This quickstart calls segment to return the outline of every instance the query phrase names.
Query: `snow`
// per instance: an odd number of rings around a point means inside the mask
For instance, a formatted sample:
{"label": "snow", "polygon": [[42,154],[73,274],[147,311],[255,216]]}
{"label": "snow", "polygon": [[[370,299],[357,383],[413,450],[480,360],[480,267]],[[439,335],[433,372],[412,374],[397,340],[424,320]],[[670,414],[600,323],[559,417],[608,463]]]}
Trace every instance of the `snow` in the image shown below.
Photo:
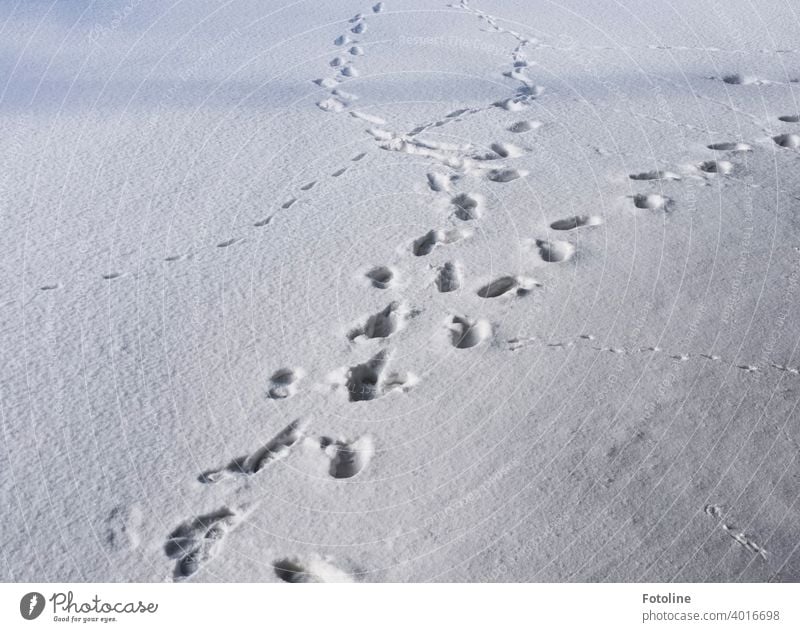
{"label": "snow", "polygon": [[792,4],[570,1],[553,4],[511,0],[353,2],[232,2],[72,1],[0,5],[2,37],[0,110],[2,323],[1,578],[8,581],[792,581],[800,580],[800,427],[797,423],[800,247],[797,242],[800,53]]}

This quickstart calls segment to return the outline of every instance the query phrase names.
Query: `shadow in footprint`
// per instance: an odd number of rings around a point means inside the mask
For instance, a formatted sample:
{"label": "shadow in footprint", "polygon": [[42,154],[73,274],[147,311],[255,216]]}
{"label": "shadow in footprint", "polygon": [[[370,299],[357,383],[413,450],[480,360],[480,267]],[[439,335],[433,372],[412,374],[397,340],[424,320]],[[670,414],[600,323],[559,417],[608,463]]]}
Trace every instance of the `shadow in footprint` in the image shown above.
{"label": "shadow in footprint", "polygon": [[249,476],[257,473],[269,464],[286,457],[302,437],[310,421],[307,416],[294,421],[255,452],[249,455],[236,458],[224,467],[202,473],[197,479],[202,483],[213,484],[232,477],[243,476]]}
{"label": "shadow in footprint", "polygon": [[391,355],[388,350],[382,350],[367,361],[349,368],[340,369],[332,374],[331,381],[336,388],[340,388],[346,391],[349,402],[359,402],[375,400],[393,391],[399,390],[403,392],[408,391],[418,380],[412,373],[388,372],[386,370]]}
{"label": "shadow in footprint", "polygon": [[778,135],[773,137],[774,142],[778,145],[785,148],[794,149],[800,147],[800,135],[791,133],[792,134],[784,134]]}
{"label": "shadow in footprint", "polygon": [[558,263],[570,260],[575,255],[575,246],[569,242],[565,241],[553,241],[537,240],[536,245],[538,249],[539,255],[543,261],[550,263]]}
{"label": "shadow in footprint", "polygon": [[275,372],[271,377],[267,395],[269,399],[285,399],[290,397],[296,393],[297,389],[297,384],[303,376],[303,371],[299,369],[282,368]]}
{"label": "shadow in footprint", "polygon": [[484,198],[479,194],[461,193],[450,200],[456,209],[454,213],[457,218],[466,221],[480,219],[484,205]]}
{"label": "shadow in footprint", "polygon": [[387,289],[394,284],[395,273],[391,268],[384,266],[377,266],[368,271],[365,276],[369,279],[373,287],[380,289]]}
{"label": "shadow in footprint", "polygon": [[383,309],[367,318],[364,322],[351,330],[347,335],[348,340],[352,342],[362,337],[366,339],[385,338],[389,337],[401,329],[409,313],[401,303],[397,302],[392,302]]}
{"label": "shadow in footprint", "polygon": [[334,478],[339,479],[353,478],[366,469],[374,454],[374,444],[371,436],[365,435],[353,441],[337,440],[326,437],[320,438],[320,446],[330,460],[329,469],[329,475]]}
{"label": "shadow in footprint", "polygon": [[681,179],[680,175],[670,171],[651,171],[647,172],[643,172],[636,174],[630,174],[629,178],[633,180],[640,181],[669,180],[679,180]]}
{"label": "shadow in footprint", "polygon": [[525,296],[535,287],[539,285],[536,281],[524,277],[512,276],[502,276],[481,287],[477,292],[478,297],[487,299],[494,298],[513,293],[517,296]]}
{"label": "shadow in footprint", "polygon": [[449,231],[439,230],[431,230],[427,233],[413,242],[412,247],[412,251],[415,256],[425,256],[431,253],[436,246],[441,245],[454,243],[462,239],[469,237],[470,233],[462,230],[454,229]]}
{"label": "shadow in footprint", "polygon": [[484,319],[477,319],[473,320],[465,316],[461,316],[453,315],[447,322],[446,326],[450,333],[450,338],[452,346],[459,349],[466,349],[476,346],[491,336],[492,330],[490,323]]}
{"label": "shadow in footprint", "polygon": [[305,560],[295,557],[281,559],[274,562],[273,566],[276,576],[283,581],[289,583],[348,583],[353,581],[352,576],[318,555]]}
{"label": "shadow in footprint", "polygon": [[603,222],[602,218],[598,216],[586,215],[575,216],[554,221],[549,225],[553,230],[566,231],[570,231],[582,227],[588,227],[601,225]]}
{"label": "shadow in footprint", "polygon": [[665,209],[668,203],[668,199],[660,194],[637,194],[632,197],[635,207],[641,209],[658,210]]}
{"label": "shadow in footprint", "polygon": [[753,151],[753,147],[747,143],[739,142],[722,142],[708,145],[708,148],[715,151],[745,152]]}
{"label": "shadow in footprint", "polygon": [[462,285],[463,273],[462,275],[461,267],[458,263],[450,262],[445,262],[439,269],[435,281],[438,292],[445,293],[456,291],[460,289]]}
{"label": "shadow in footprint", "polygon": [[240,525],[249,510],[244,508],[234,510],[224,507],[216,511],[206,514],[185,522],[176,528],[169,536],[164,548],[167,557],[177,560],[173,576],[176,581],[184,580],[194,575],[206,564],[217,556],[226,536]]}

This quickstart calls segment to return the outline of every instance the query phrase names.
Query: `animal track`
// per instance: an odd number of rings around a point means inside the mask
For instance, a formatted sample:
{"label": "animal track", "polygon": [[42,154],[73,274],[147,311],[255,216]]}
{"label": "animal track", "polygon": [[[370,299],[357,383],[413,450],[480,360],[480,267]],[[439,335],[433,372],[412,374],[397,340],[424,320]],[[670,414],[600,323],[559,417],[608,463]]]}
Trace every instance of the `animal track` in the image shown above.
{"label": "animal track", "polygon": [[640,181],[665,180],[679,180],[681,179],[680,175],[670,171],[662,171],[658,170],[656,171],[652,171],[629,175],[629,179]]}
{"label": "animal track", "polygon": [[747,152],[752,151],[753,147],[747,143],[739,142],[722,142],[708,145],[708,148],[715,151]]}
{"label": "animal track", "polygon": [[246,507],[235,510],[224,507],[216,511],[185,522],[179,526],[169,535],[165,548],[166,555],[171,559],[177,559],[173,578],[178,581],[191,577],[218,555],[227,535],[239,526],[249,511]]}
{"label": "animal track", "polygon": [[525,150],[513,144],[496,142],[491,144],[490,147],[492,153],[484,157],[484,159],[492,160],[500,158],[515,158],[524,155]]}
{"label": "animal track", "polygon": [[785,148],[794,149],[800,147],[800,135],[791,133],[793,134],[784,134],[778,135],[773,137],[774,142],[780,146]]}
{"label": "animal track", "polygon": [[364,113],[359,111],[354,110],[349,113],[354,118],[359,119],[374,125],[385,125],[386,121],[380,117]]}
{"label": "animal track", "polygon": [[667,198],[659,194],[637,194],[633,196],[633,201],[635,206],[640,209],[660,210],[665,208],[668,202]]}
{"label": "animal track", "polygon": [[273,218],[272,215],[261,220],[254,222],[253,226],[256,227],[262,227],[266,226],[270,224]]}
{"label": "animal track", "polygon": [[475,193],[462,193],[451,199],[451,203],[456,207],[455,214],[458,218],[465,221],[478,219],[482,216],[482,211],[485,201],[482,195]]}
{"label": "animal track", "polygon": [[295,557],[282,559],[274,562],[273,567],[278,578],[287,583],[349,583],[354,580],[350,575],[328,561],[318,556],[314,556],[306,560]]}
{"label": "animal track", "polygon": [[447,231],[441,230],[432,230],[415,240],[412,245],[412,251],[415,256],[425,256],[431,253],[436,246],[441,245],[454,243],[468,237],[470,233],[456,229]]}
{"label": "animal track", "polygon": [[377,266],[368,271],[365,276],[369,279],[373,287],[380,289],[387,289],[393,285],[396,275],[394,271],[390,267],[382,266]]}
{"label": "animal track", "polygon": [[436,173],[428,173],[427,175],[428,185],[431,190],[437,192],[445,192],[450,190],[451,182],[452,182],[451,177],[444,174]]}
{"label": "animal track", "polygon": [[320,445],[326,456],[330,459],[329,472],[330,476],[337,479],[353,478],[362,472],[369,464],[374,454],[374,445],[371,436],[365,435],[354,441],[336,440],[326,437],[321,438]]}
{"label": "animal track", "polygon": [[538,249],[539,255],[545,262],[552,263],[558,263],[570,260],[575,255],[575,246],[569,242],[565,241],[556,241],[536,240],[536,245]]}
{"label": "animal track", "polygon": [[137,549],[141,542],[139,532],[142,522],[142,512],[136,504],[130,507],[119,506],[112,509],[105,522],[105,543],[111,550],[129,549]]}
{"label": "animal track", "polygon": [[395,390],[406,392],[416,383],[417,379],[412,374],[393,372],[387,373],[386,369],[390,358],[390,351],[382,350],[365,363],[339,370],[332,375],[332,382],[336,388],[340,388],[346,391],[349,402],[369,401],[377,399]]}
{"label": "animal track", "polygon": [[336,78],[330,77],[326,77],[322,78],[319,78],[312,81],[321,87],[326,88],[331,88],[337,86],[339,82]]}
{"label": "animal track", "polygon": [[291,198],[282,204],[281,207],[284,211],[290,208],[297,202],[297,198]]}
{"label": "animal track", "polygon": [[295,420],[255,452],[249,455],[237,458],[223,468],[207,471],[200,475],[198,479],[201,483],[214,484],[231,477],[242,476],[249,476],[257,473],[269,464],[286,457],[303,436],[310,420],[306,416]]}
{"label": "animal track", "polygon": [[731,162],[723,160],[718,161],[714,160],[702,162],[698,167],[700,170],[706,173],[712,173],[724,175],[729,174],[733,169],[733,165]]}
{"label": "animal track", "polygon": [[271,377],[267,395],[269,399],[285,399],[290,397],[296,393],[297,389],[297,384],[303,376],[303,371],[298,369],[283,368],[275,372]]}
{"label": "animal track", "polygon": [[529,278],[516,276],[502,276],[483,286],[477,291],[477,295],[482,298],[494,298],[511,293],[521,296],[527,295],[533,288],[539,286],[539,283]]}
{"label": "animal track", "polygon": [[503,169],[495,169],[490,171],[487,177],[492,181],[500,183],[507,183],[524,177],[528,175],[528,171],[509,168],[505,168]]}
{"label": "animal track", "polygon": [[800,115],[785,115],[783,116],[779,116],[778,119],[779,120],[783,122],[792,123],[796,123],[800,122]]}
{"label": "animal track", "polygon": [[721,506],[708,504],[704,508],[704,512],[708,515],[718,520],[719,526],[733,539],[744,547],[749,551],[760,556],[766,560],[768,556],[766,549],[758,544],[751,538],[738,528],[727,523]]}
{"label": "animal track", "polygon": [[539,121],[523,120],[521,121],[517,121],[507,128],[510,132],[517,134],[525,133],[539,128],[543,124]]}
{"label": "animal track", "polygon": [[520,99],[515,97],[513,98],[504,99],[494,103],[495,106],[511,112],[519,112],[525,109],[529,105],[525,99]]}
{"label": "animal track", "polygon": [[346,103],[334,97],[330,97],[317,103],[317,106],[324,111],[329,112],[341,112],[347,107]]}
{"label": "animal track", "polygon": [[582,216],[575,216],[555,221],[550,224],[550,227],[555,230],[564,231],[568,231],[583,227],[588,227],[601,225],[604,222],[600,216],[586,215]]}
{"label": "animal track", "polygon": [[445,262],[439,269],[437,274],[435,283],[439,292],[446,293],[456,291],[461,288],[463,275],[459,264],[451,262]]}
{"label": "animal track", "polygon": [[244,241],[244,238],[232,238],[218,243],[217,246],[219,248],[226,248],[241,242]]}
{"label": "animal track", "polygon": [[736,73],[723,76],[722,81],[728,84],[735,85],[750,85],[760,83],[759,79],[753,76],[748,75],[744,75]]}
{"label": "animal track", "polygon": [[492,328],[489,322],[484,319],[477,319],[473,320],[463,316],[454,315],[447,320],[447,328],[450,333],[451,344],[458,349],[465,349],[473,347],[479,344],[490,337],[492,332]]}
{"label": "animal track", "polygon": [[383,338],[388,338],[399,330],[403,325],[408,315],[407,310],[398,302],[392,302],[383,309],[376,313],[368,317],[364,323],[354,328],[347,334],[347,338],[352,342],[361,337],[366,339]]}

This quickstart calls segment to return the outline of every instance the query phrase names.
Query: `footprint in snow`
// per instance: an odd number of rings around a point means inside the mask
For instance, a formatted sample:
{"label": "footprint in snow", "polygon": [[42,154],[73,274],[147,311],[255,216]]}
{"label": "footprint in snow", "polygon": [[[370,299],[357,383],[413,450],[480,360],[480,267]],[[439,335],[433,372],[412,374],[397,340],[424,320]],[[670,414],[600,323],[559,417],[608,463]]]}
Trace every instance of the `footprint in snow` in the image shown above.
{"label": "footprint in snow", "polygon": [[442,293],[447,293],[459,290],[463,282],[463,274],[460,264],[447,261],[438,270],[435,282],[438,291]]}
{"label": "footprint in snow", "polygon": [[272,563],[276,576],[283,581],[289,583],[351,583],[353,580],[352,576],[329,561],[319,556],[314,556],[304,559],[293,557],[283,558]]}
{"label": "footprint in snow", "polygon": [[451,176],[439,173],[428,173],[427,176],[428,185],[430,189],[435,192],[445,192],[449,191],[453,180]]}
{"label": "footprint in snow", "polygon": [[588,215],[582,215],[580,216],[574,216],[555,221],[550,224],[550,226],[553,230],[568,231],[583,227],[588,227],[601,225],[604,222],[600,216]]}
{"label": "footprint in snow", "polygon": [[417,382],[417,378],[412,373],[388,372],[387,368],[391,353],[387,350],[383,350],[365,362],[351,367],[345,367],[334,372],[329,379],[335,389],[345,391],[350,402],[359,402],[375,400],[395,391],[408,392]]}
{"label": "footprint in snow", "polygon": [[296,394],[298,382],[302,379],[304,372],[300,369],[283,368],[278,370],[271,376],[267,395],[269,399],[286,399]]}
{"label": "footprint in snow", "polygon": [[482,215],[483,209],[485,205],[485,199],[481,194],[475,193],[461,193],[451,199],[451,203],[455,208],[454,215],[459,219],[466,221],[479,219]]}
{"label": "footprint in snow", "polygon": [[347,335],[348,340],[352,342],[362,339],[374,339],[379,338],[384,339],[390,337],[404,326],[406,320],[410,314],[408,310],[399,302],[392,302],[383,309],[376,313],[367,317],[364,321],[349,331]]}
{"label": "footprint in snow", "polygon": [[116,551],[124,549],[135,550],[141,543],[140,529],[143,521],[142,512],[137,504],[129,506],[118,506],[113,508],[104,522],[105,530],[104,538],[105,544],[109,549]]}
{"label": "footprint in snow", "polygon": [[501,183],[507,183],[527,176],[529,172],[525,170],[521,170],[509,168],[503,169],[494,169],[490,171],[487,176],[490,181]]}
{"label": "footprint in snow", "polygon": [[452,315],[446,322],[446,327],[449,333],[452,346],[458,349],[465,349],[474,347],[490,337],[492,332],[491,324],[487,320],[478,318],[473,320],[465,316]]}
{"label": "footprint in snow", "polygon": [[708,145],[708,148],[715,151],[742,152],[748,152],[753,150],[752,146],[743,142],[722,142]]}
{"label": "footprint in snow", "polygon": [[522,120],[514,123],[507,128],[511,133],[520,134],[528,132],[537,129],[543,125],[540,121],[530,120]]}
{"label": "footprint in snow", "polygon": [[329,112],[337,113],[343,111],[347,107],[347,103],[346,103],[334,97],[330,97],[317,103],[317,106],[324,111]]}
{"label": "footprint in snow", "polygon": [[679,180],[681,179],[680,175],[670,171],[663,171],[657,170],[655,171],[643,172],[635,174],[630,174],[629,178],[633,180],[642,181],[665,180]]}
{"label": "footprint in snow", "polygon": [[575,247],[571,242],[556,240],[551,241],[541,240],[536,240],[536,245],[539,255],[544,262],[551,263],[559,263],[568,261],[575,255]]}
{"label": "footprint in snow", "polygon": [[412,251],[415,256],[425,256],[431,253],[436,246],[455,243],[470,236],[470,232],[463,230],[453,229],[448,231],[442,230],[432,230],[415,240],[412,245]]}
{"label": "footprint in snow", "polygon": [[387,266],[376,266],[366,272],[365,276],[370,282],[373,287],[379,289],[387,289],[393,286],[396,281],[396,272],[391,268]]}
{"label": "footprint in snow", "polygon": [[217,245],[218,248],[226,248],[241,242],[244,241],[244,238],[231,238],[231,239],[220,242]]}
{"label": "footprint in snow", "polygon": [[667,208],[668,200],[666,197],[659,194],[637,194],[632,197],[635,207],[641,209],[659,210]]}
{"label": "footprint in snow", "polygon": [[734,85],[751,85],[759,83],[764,83],[764,81],[759,79],[755,76],[736,73],[732,74],[729,74],[722,77],[722,81],[727,84]]}
{"label": "footprint in snow", "polygon": [[234,459],[224,467],[202,473],[198,478],[201,483],[212,484],[234,477],[249,476],[257,473],[270,464],[286,457],[302,437],[309,423],[309,418],[304,417],[295,420],[256,451],[248,455]]}
{"label": "footprint in snow", "polygon": [[240,525],[250,511],[248,507],[233,509],[224,507],[218,510],[184,522],[169,535],[165,548],[166,555],[171,559],[177,560],[173,576],[176,581],[187,579],[194,575],[219,554],[227,536]]}
{"label": "footprint in snow", "polygon": [[530,278],[517,276],[502,276],[481,287],[477,292],[478,297],[486,299],[495,298],[506,295],[513,294],[520,297],[526,295],[531,292],[534,287],[541,287],[538,282]]}
{"label": "footprint in snow", "polygon": [[797,149],[800,145],[800,135],[792,133],[788,134],[784,134],[778,135],[773,137],[774,142],[778,145],[785,148],[793,149]]}
{"label": "footprint in snow", "polygon": [[320,447],[330,461],[328,471],[330,476],[337,479],[346,479],[355,477],[365,470],[369,464],[374,454],[374,444],[372,439],[369,435],[365,435],[353,441],[324,437],[320,438]]}
{"label": "footprint in snow", "polygon": [[733,169],[733,165],[731,162],[723,160],[712,160],[710,161],[705,161],[699,164],[698,168],[705,173],[725,175],[731,173]]}

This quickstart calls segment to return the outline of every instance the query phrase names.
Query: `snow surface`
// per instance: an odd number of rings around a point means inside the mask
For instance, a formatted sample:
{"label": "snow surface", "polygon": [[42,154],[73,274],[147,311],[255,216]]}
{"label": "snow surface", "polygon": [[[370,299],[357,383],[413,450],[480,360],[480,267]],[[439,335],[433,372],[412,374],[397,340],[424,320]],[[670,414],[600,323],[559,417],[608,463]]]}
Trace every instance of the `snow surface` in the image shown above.
{"label": "snow surface", "polygon": [[2,312],[0,579],[13,581],[800,581],[800,390],[800,287],[800,127],[798,3],[478,0],[388,0],[378,6],[352,1],[81,1],[0,3],[0,139]]}

